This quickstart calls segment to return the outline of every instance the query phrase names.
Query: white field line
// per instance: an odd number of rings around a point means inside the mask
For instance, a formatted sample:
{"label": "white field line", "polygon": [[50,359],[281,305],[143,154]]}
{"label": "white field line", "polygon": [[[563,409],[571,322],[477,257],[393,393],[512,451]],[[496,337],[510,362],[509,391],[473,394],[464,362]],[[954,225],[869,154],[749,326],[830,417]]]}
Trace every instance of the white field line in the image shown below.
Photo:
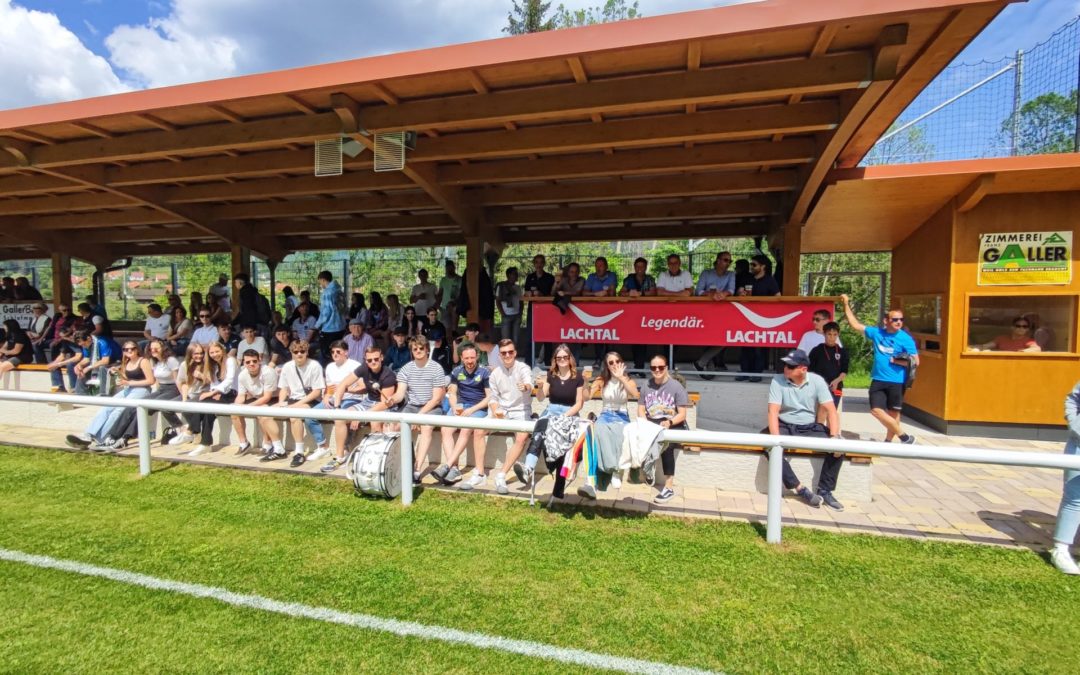
{"label": "white field line", "polygon": [[398,635],[466,645],[478,648],[507,652],[552,661],[594,668],[630,673],[676,675],[697,675],[710,672],[696,669],[549,645],[537,642],[505,638],[443,627],[383,618],[364,614],[344,612],[328,608],[279,601],[256,595],[235,593],[222,588],[170,580],[127,571],[0,548],[0,559],[42,568],[58,570],[93,577],[97,577],[136,586],[214,600],[231,605]]}

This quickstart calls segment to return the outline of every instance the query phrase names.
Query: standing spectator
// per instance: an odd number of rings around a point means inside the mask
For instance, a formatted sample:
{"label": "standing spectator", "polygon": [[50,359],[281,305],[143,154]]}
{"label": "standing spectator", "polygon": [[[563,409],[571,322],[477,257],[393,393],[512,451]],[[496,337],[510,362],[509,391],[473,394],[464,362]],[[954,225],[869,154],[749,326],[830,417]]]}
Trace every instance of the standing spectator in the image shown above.
{"label": "standing spectator", "polygon": [[[658,294],[655,278],[647,273],[648,261],[643,257],[638,257],[634,262],[634,272],[625,278],[619,294],[624,297],[656,296]],[[635,370],[644,370],[647,353],[647,345],[635,344],[631,346]]]}
{"label": "standing spectator", "polygon": [[[296,340],[290,346],[292,359],[282,367],[279,378],[279,397],[276,406],[303,409],[310,409],[321,399],[325,385],[323,368],[315,361],[309,358],[311,344],[304,340]],[[294,442],[292,467],[300,467],[307,459],[304,449],[304,419],[293,418],[289,420]],[[275,448],[270,454],[260,459],[260,461],[275,461],[286,456]]]}
{"label": "standing spectator", "polygon": [[47,307],[44,303],[38,302],[32,306],[32,318],[26,332],[30,338],[33,348],[34,358],[37,363],[42,364],[48,363],[49,359],[46,353],[46,348],[48,344],[48,338],[51,333],[52,320],[46,313]]}
{"label": "standing spectator", "polygon": [[372,336],[365,333],[365,327],[363,321],[359,316],[350,320],[348,328],[349,334],[345,337],[343,341],[347,348],[347,357],[359,364],[364,362],[364,355],[369,347],[375,343]]}
{"label": "standing spectator", "polygon": [[501,333],[503,338],[513,340],[515,344],[519,341],[520,321],[522,306],[522,291],[518,284],[518,271],[516,267],[511,267],[506,270],[506,280],[498,284],[496,288],[496,295],[502,315]]}
{"label": "standing spectator", "polygon": [[145,350],[150,340],[154,339],[165,340],[169,332],[171,322],[170,318],[164,314],[160,305],[156,303],[152,303],[147,306],[147,312],[148,316],[144,324],[144,329],[143,334],[144,338],[139,345],[141,350]]}
{"label": "standing spectator", "polygon": [[191,342],[194,328],[191,320],[187,317],[187,313],[184,307],[178,306],[173,308],[172,320],[170,329],[166,336],[166,341],[171,351],[175,354],[186,354],[187,346]]}
{"label": "standing spectator", "polygon": [[681,269],[681,257],[674,253],[667,256],[667,269],[659,274],[656,281],[657,295],[664,296],[690,296],[694,287],[692,277],[689,272]]}
{"label": "standing spectator", "polygon": [[888,312],[885,329],[866,325],[859,322],[852,309],[847,294],[842,294],[841,298],[847,320],[852,329],[863,334],[872,342],[873,360],[869,398],[872,416],[887,429],[885,442],[890,442],[897,436],[903,444],[915,443],[914,437],[903,432],[900,423],[900,418],[909,366],[918,366],[917,346],[913,338],[903,330],[904,316],[901,310],[893,309]]}
{"label": "standing spectator", "polygon": [[15,279],[15,286],[14,290],[16,299],[22,301],[27,301],[42,300],[43,298],[39,290],[31,285],[28,278],[24,276],[20,276]]}
{"label": "standing spectator", "polygon": [[[262,357],[254,350],[247,350],[242,353],[241,367],[238,375],[237,393],[233,404],[257,407],[269,406],[276,392],[278,375],[272,366],[264,364]],[[275,451],[284,452],[277,420],[269,417],[256,417],[256,423],[264,435],[261,455],[266,456]],[[232,420],[238,443],[236,455],[245,455],[250,451],[251,445],[247,438],[245,417],[233,416]]]}
{"label": "standing spectator", "polygon": [[297,308],[300,303],[300,300],[291,286],[285,286],[282,290],[284,301],[284,315],[287,317],[292,317],[292,315],[296,313]]}
{"label": "standing spectator", "polygon": [[297,309],[298,316],[292,323],[292,333],[295,338],[309,343],[313,337],[317,323],[317,319],[310,314],[310,304],[306,302],[302,302]]}
{"label": "standing spectator", "polygon": [[259,315],[258,293],[250,280],[250,275],[244,272],[239,272],[233,276],[233,281],[238,297],[238,305],[231,314],[231,324],[238,326],[250,325],[255,326],[267,323],[270,318],[261,319]]}
{"label": "standing spectator", "polygon": [[565,268],[559,280],[554,288],[554,295],[563,298],[570,298],[582,295],[585,281],[580,274],[580,265],[575,262],[571,262]]}
{"label": "standing spectator", "polygon": [[[90,307],[91,314],[99,316],[107,320],[108,318],[107,311],[102,301],[97,298],[93,293],[85,297],[86,302]],[[109,335],[111,336],[111,331]]]}
{"label": "standing spectator", "polygon": [[[1054,533],[1054,546],[1050,553],[1051,561],[1058,570],[1067,575],[1080,575],[1080,569],[1070,553],[1070,548],[1074,543],[1080,523],[1080,470],[1071,469],[1064,471],[1064,489],[1057,516]],[[1064,451],[1066,455],[1076,456],[1080,450],[1080,382],[1065,399],[1065,417],[1068,427],[1068,436]]]}
{"label": "standing spectator", "polygon": [[841,400],[844,380],[849,369],[849,358],[848,354],[841,344],[839,338],[840,329],[838,323],[829,321],[823,328],[824,336],[824,342],[814,347],[809,354],[809,371],[822,377],[828,386],[835,406],[839,409]]}
{"label": "standing spectator", "polygon": [[735,261],[736,287],[736,292],[742,289],[751,290],[754,277],[750,271],[750,261],[746,259],[740,259]]}
{"label": "standing spectator", "polygon": [[16,300],[15,281],[13,277],[5,276],[0,283],[0,300],[7,302]]}
{"label": "standing spectator", "polygon": [[[736,291],[736,274],[729,269],[732,261],[732,256],[730,252],[725,251],[717,254],[713,269],[703,271],[693,293],[697,296],[709,296],[716,300],[720,300],[732,296]],[[724,355],[726,348],[722,347],[713,347],[706,350],[700,358],[692,364],[696,370],[702,371],[717,363],[720,370],[726,370]],[[705,379],[712,379],[712,375],[701,375]]]}
{"label": "standing spectator", "polygon": [[6,340],[0,348],[0,377],[20,366],[32,363],[34,356],[34,349],[30,337],[15,319],[8,319],[3,322]]}
{"label": "standing spectator", "polygon": [[427,269],[420,269],[417,274],[419,281],[411,290],[410,301],[415,308],[418,315],[425,316],[430,307],[437,307],[436,300],[438,289],[435,285],[429,282],[429,275]]}
{"label": "standing spectator", "polygon": [[310,312],[310,315],[318,319],[320,312],[319,306],[311,297],[311,293],[307,289],[300,292],[300,303],[298,304],[308,303]]}
{"label": "standing spectator", "polygon": [[824,327],[832,321],[832,315],[828,310],[820,309],[815,311],[812,317],[813,328],[807,331],[802,335],[796,348],[809,355],[815,347],[825,342]]}
{"label": "standing spectator", "polygon": [[457,308],[457,299],[460,294],[462,279],[456,272],[456,264],[450,260],[446,260],[444,269],[445,273],[439,283],[437,299],[440,309],[442,321],[446,330],[446,334],[452,339],[458,326],[459,318]]}
{"label": "standing spectator", "polygon": [[230,317],[228,313],[221,304],[218,296],[209,295],[205,310],[209,312],[211,324],[215,326],[230,322]]}
{"label": "standing spectator", "polygon": [[[494,315],[495,303],[492,282],[485,267],[481,266],[479,272],[479,283],[480,287],[478,297],[479,301],[478,312],[480,325],[485,332],[491,332]],[[461,293],[458,299],[458,314],[466,314],[471,308],[472,299],[468,285],[469,270],[466,268],[461,288]]]}
{"label": "standing spectator", "polygon": [[216,299],[218,308],[219,306],[226,315],[231,314],[231,307],[229,281],[228,275],[221,273],[219,275],[217,283],[210,286],[206,298],[207,304],[211,304]]}
{"label": "standing spectator", "polygon": [[88,303],[84,302],[79,304],[77,308],[85,328],[96,335],[111,339],[113,337],[111,324],[105,316],[95,312],[93,307]]}
{"label": "standing spectator", "polygon": [[[684,387],[670,375],[669,364],[666,356],[658,354],[653,356],[650,362],[651,377],[647,378],[639,400],[637,416],[659,425],[666,429],[687,429],[686,418],[689,402],[689,397]],[[665,477],[665,485],[653,500],[657,503],[665,503],[674,497],[673,484],[676,465],[676,450],[681,449],[681,445],[668,443],[660,456]]]}
{"label": "standing spectator", "polygon": [[[529,297],[551,297],[554,288],[555,280],[554,276],[546,270],[546,259],[544,255],[538,253],[533,259],[533,270],[526,277],[524,285],[524,296]],[[534,344],[534,351],[539,351],[539,361],[541,365],[549,362],[553,345],[549,343]],[[533,302],[529,302],[527,319],[527,332],[529,340],[532,341],[533,329]]]}
{"label": "standing spectator", "polygon": [[[765,255],[759,254],[752,257],[750,264],[750,269],[752,280],[749,285],[749,290],[745,286],[737,290],[737,295],[758,297],[775,296],[780,296],[780,288],[771,273],[771,262]],[[766,348],[754,347],[742,347],[740,351],[740,367],[742,375],[734,379],[738,381],[762,382],[761,374],[764,370],[766,365],[768,352]]]}
{"label": "standing spectator", "polygon": [[344,318],[345,304],[344,293],[341,287],[333,278],[331,272],[324,270],[318,274],[318,282],[322,290],[320,296],[321,312],[315,327],[319,337],[320,347],[320,353],[325,361],[329,361],[329,348],[330,344],[343,338],[346,331],[346,322]]}
{"label": "standing spectator", "polygon": [[618,284],[617,275],[608,268],[608,260],[604,257],[598,257],[595,261],[595,271],[589,275],[585,282],[582,295],[603,297],[606,296],[615,296]]}

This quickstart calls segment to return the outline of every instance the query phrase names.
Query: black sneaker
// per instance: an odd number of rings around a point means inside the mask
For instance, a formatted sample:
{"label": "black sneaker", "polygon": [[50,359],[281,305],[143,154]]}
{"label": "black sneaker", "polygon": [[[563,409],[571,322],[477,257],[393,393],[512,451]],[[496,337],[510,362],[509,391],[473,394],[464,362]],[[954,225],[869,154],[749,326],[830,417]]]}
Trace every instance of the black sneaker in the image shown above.
{"label": "black sneaker", "polygon": [[819,508],[823,502],[823,497],[813,493],[805,485],[799,488],[797,493],[808,505],[814,508]]}
{"label": "black sneaker", "polygon": [[675,495],[674,491],[672,489],[665,487],[658,493],[654,499],[654,503],[665,503],[671,500]]}
{"label": "black sneaker", "polygon": [[831,491],[819,488],[817,493],[823,501],[825,505],[834,510],[840,512],[844,511],[844,507],[834,496]]}
{"label": "black sneaker", "polygon": [[169,441],[176,437],[177,433],[175,429],[170,427],[163,431],[160,443],[162,445],[168,445]]}
{"label": "black sneaker", "polygon": [[439,466],[431,472],[431,475],[442,484],[449,484],[446,479],[448,472],[449,474],[450,468],[444,464]]}
{"label": "black sneaker", "polygon": [[644,483],[650,487],[655,484],[655,465],[656,459],[651,457],[647,457],[641,468],[641,475]]}
{"label": "black sneaker", "polygon": [[763,377],[757,376],[753,376],[755,377],[750,377],[749,380],[752,383],[758,383],[762,382]]}
{"label": "black sneaker", "polygon": [[902,434],[900,437],[900,441],[902,444],[906,444],[910,445],[915,443],[915,437],[911,435],[907,434]]}
{"label": "black sneaker", "polygon": [[750,378],[747,376],[738,376],[733,379],[737,382],[744,382],[749,380]]}
{"label": "black sneaker", "polygon": [[702,365],[695,361],[693,361],[692,364],[695,370],[698,371],[699,375],[703,380],[712,381],[715,377],[714,375],[708,374],[703,373],[706,367]]}
{"label": "black sneaker", "polygon": [[293,456],[290,465],[293,468],[299,467],[304,464],[306,460],[306,456],[300,452],[296,452]]}
{"label": "black sneaker", "polygon": [[85,435],[68,434],[65,438],[67,445],[75,449],[87,449],[94,441]]}
{"label": "black sneaker", "polygon": [[286,458],[286,453],[282,450],[271,449],[271,451],[259,459],[260,462],[267,462],[280,460]]}

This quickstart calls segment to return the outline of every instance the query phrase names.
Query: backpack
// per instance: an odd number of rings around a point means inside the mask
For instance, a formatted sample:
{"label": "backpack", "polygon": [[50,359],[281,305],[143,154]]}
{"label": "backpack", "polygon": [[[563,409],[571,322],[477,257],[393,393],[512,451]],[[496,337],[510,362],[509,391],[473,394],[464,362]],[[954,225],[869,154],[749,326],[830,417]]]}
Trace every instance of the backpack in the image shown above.
{"label": "backpack", "polygon": [[268,299],[262,293],[256,292],[256,316],[257,322],[261,325],[268,325],[272,320],[273,312]]}

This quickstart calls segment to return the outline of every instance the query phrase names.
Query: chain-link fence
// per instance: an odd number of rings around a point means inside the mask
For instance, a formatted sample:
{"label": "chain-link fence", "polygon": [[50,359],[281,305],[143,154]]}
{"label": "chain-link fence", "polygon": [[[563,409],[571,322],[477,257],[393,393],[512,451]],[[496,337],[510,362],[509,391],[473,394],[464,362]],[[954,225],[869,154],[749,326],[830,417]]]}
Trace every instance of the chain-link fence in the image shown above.
{"label": "chain-link fence", "polygon": [[1029,49],[1006,55],[998,61],[951,65],[928,85],[877,143],[863,161],[865,165],[895,164],[1080,151],[1080,137],[1077,122],[1080,117],[1077,94],[1080,83],[1080,21],[1080,16],[1060,28],[1045,41]]}

